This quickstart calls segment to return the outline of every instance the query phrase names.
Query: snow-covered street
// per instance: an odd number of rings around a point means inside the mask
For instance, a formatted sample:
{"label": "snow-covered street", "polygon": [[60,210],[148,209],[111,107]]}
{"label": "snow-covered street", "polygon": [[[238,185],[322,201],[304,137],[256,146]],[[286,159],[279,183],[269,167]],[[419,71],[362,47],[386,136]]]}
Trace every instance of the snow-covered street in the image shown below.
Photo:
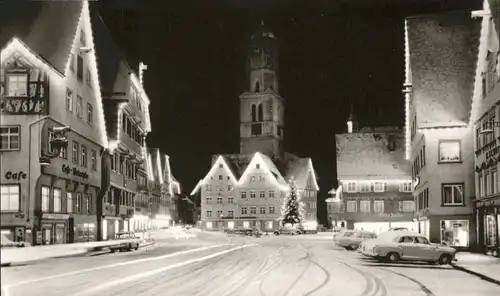
{"label": "snow-covered street", "polygon": [[219,233],[198,233],[197,237],[184,240],[158,239],[157,244],[138,251],[89,257],[50,259],[28,265],[2,268],[2,279],[3,295],[13,296],[36,295],[79,295],[181,295],[220,296],[225,295],[258,296],[285,296],[320,295],[362,296],[477,295],[500,295],[500,287],[448,266],[421,264],[382,264],[362,258],[357,253],[335,247],[328,235],[241,237],[229,237]]}

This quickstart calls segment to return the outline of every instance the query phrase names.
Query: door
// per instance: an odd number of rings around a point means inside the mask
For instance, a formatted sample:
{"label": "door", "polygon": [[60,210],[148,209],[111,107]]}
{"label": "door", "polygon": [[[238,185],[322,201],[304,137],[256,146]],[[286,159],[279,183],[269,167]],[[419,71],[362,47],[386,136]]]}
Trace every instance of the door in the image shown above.
{"label": "door", "polygon": [[417,258],[425,260],[436,260],[439,258],[435,258],[438,253],[434,251],[437,249],[431,245],[430,244],[426,237],[415,237],[416,254]]}
{"label": "door", "polygon": [[52,243],[53,242],[52,237],[52,224],[43,224],[42,227],[43,239],[42,237],[43,243],[43,245],[48,245]]}
{"label": "door", "polygon": [[398,244],[398,248],[400,248],[402,252],[402,254],[401,258],[406,259],[414,259],[418,258],[418,253],[417,246],[414,242],[414,237],[410,236],[404,236],[399,239]]}
{"label": "door", "polygon": [[57,244],[64,244],[65,242],[66,231],[65,230],[65,224],[56,224],[55,236],[55,240],[54,243]]}

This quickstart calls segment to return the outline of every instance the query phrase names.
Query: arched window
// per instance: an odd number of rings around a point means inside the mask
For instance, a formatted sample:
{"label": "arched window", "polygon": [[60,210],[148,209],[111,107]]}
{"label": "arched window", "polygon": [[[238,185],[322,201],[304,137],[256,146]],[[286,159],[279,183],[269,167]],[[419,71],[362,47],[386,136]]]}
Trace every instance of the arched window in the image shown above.
{"label": "arched window", "polygon": [[252,115],[252,122],[256,122],[257,120],[257,116],[256,105],[254,104],[252,104],[251,117]]}
{"label": "arched window", "polygon": [[258,121],[263,121],[263,108],[262,104],[259,104],[258,109]]}
{"label": "arched window", "polygon": [[256,81],[255,86],[255,92],[260,92],[260,86],[259,81]]}

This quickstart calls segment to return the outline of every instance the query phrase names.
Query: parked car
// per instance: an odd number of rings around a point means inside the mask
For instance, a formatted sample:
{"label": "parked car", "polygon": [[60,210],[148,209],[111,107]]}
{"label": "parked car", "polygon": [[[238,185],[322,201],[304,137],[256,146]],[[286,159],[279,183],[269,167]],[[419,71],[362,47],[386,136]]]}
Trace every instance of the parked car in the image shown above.
{"label": "parked car", "polygon": [[408,232],[399,232],[399,234],[392,239],[373,240],[370,244],[365,245],[362,252],[363,255],[377,259],[380,261],[387,261],[391,263],[396,263],[401,260],[412,261],[425,261],[431,263],[438,263],[442,265],[450,264],[452,261],[456,261],[455,255],[457,251],[453,248],[437,244],[430,243],[428,239],[421,235]]}
{"label": "parked car", "polygon": [[14,248],[27,247],[31,246],[31,244],[27,242],[16,242],[12,241],[2,234],[1,237],[1,248]]}
{"label": "parked car", "polygon": [[112,246],[108,248],[110,248],[112,252],[119,251],[125,251],[138,250],[141,240],[140,238],[135,235],[135,233],[131,232],[119,232],[115,234],[115,238],[109,242],[122,241],[124,242]]}
{"label": "parked car", "polygon": [[334,240],[336,244],[337,245],[343,247],[348,250],[357,250],[360,245],[363,241],[376,238],[377,236],[375,233],[371,232],[363,231],[349,230],[344,232],[342,233],[344,234],[336,236]]}
{"label": "parked car", "polygon": [[[376,244],[385,241],[391,241],[400,236],[401,235],[401,231],[388,231],[380,233],[377,237],[377,238],[366,240],[362,242],[357,250],[360,254],[364,249],[372,247]],[[406,233],[411,234],[418,235],[420,234],[414,232],[404,231]]]}
{"label": "parked car", "polygon": [[303,229],[299,228],[284,227],[272,232],[277,236],[282,234],[285,235],[299,235],[304,233]]}
{"label": "parked car", "polygon": [[409,231],[408,228],[404,227],[397,227],[393,228],[391,228],[387,231]]}

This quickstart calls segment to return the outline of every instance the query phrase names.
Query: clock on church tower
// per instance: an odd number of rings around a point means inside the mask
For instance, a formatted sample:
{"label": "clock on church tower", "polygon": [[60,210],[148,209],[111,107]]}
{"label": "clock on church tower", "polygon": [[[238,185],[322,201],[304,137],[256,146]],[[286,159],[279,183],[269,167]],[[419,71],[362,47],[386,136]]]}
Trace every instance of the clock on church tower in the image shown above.
{"label": "clock on church tower", "polygon": [[278,49],[275,35],[271,32],[265,29],[262,23],[259,29],[251,38],[247,53],[249,81],[249,90],[243,93],[240,97],[240,153],[246,154],[249,153],[260,152],[272,157],[281,158],[283,153],[282,143],[283,139],[284,111],[284,100],[279,96],[278,83]]}

